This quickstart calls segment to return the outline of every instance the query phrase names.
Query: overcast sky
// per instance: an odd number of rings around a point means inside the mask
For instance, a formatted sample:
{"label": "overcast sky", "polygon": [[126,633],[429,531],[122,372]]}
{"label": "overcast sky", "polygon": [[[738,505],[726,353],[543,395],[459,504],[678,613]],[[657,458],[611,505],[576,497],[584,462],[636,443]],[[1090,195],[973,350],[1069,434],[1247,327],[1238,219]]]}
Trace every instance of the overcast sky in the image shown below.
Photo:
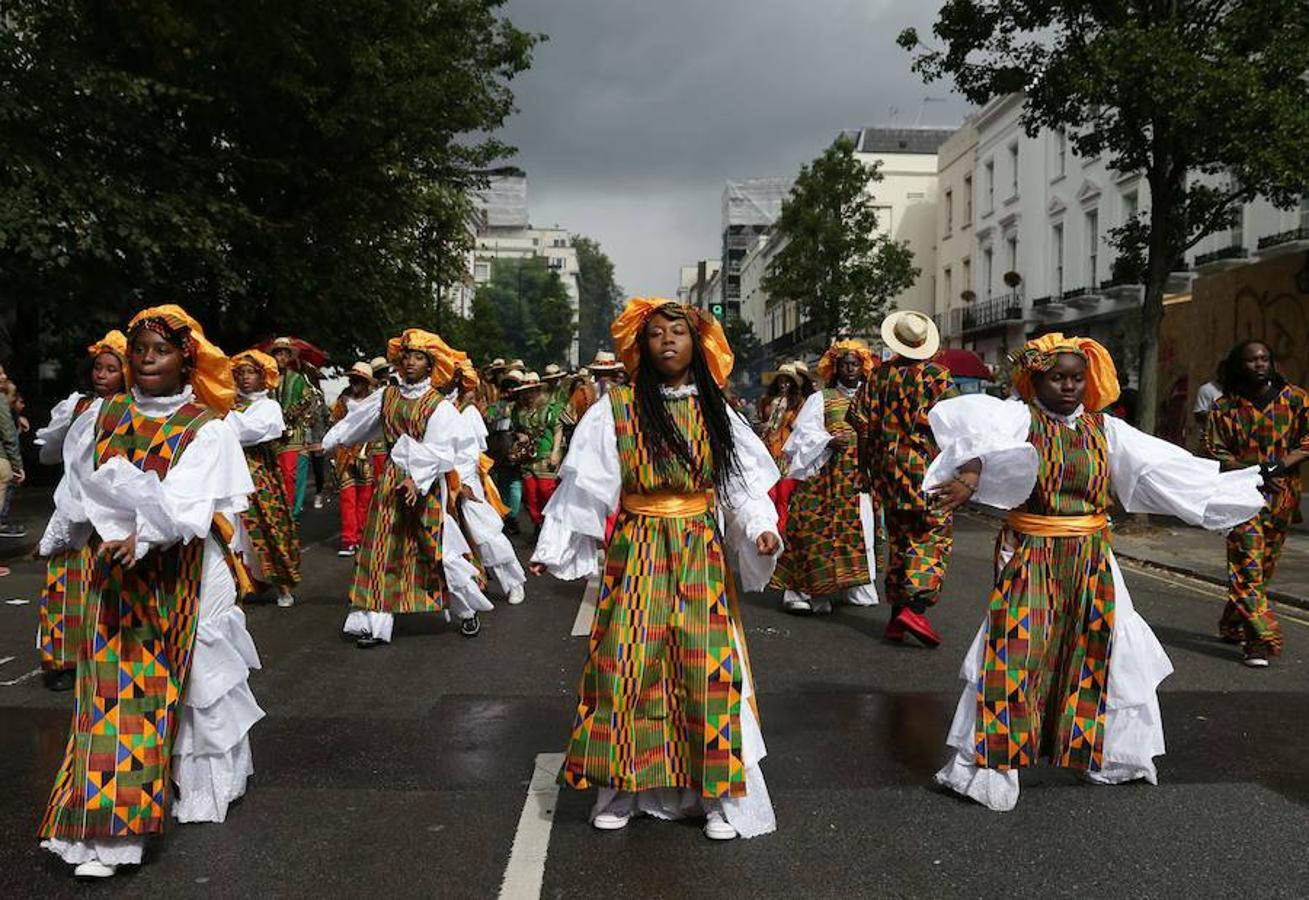
{"label": "overcast sky", "polygon": [[[516,162],[528,172],[532,224],[562,227],[597,239],[616,264],[618,280],[628,294],[673,294],[680,265],[720,255],[720,197],[727,178],[792,174],[821,151],[842,128],[886,124],[946,127],[960,123],[967,105],[940,82],[926,87],[909,69],[910,57],[894,44],[898,31],[911,24],[927,35],[938,4],[929,0],[510,0],[504,10],[517,27],[551,36],[536,51],[533,67],[513,83],[520,112],[510,120],[504,136],[520,148]],[[947,101],[922,104],[930,95]]]}

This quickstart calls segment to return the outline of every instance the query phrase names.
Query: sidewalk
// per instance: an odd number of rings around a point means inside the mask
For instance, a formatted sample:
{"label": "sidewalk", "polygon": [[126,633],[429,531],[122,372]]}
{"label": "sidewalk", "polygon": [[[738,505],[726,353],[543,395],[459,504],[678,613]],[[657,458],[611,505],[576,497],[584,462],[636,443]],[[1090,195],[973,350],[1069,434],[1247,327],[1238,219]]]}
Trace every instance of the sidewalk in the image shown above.
{"label": "sidewalk", "polygon": [[[1227,586],[1225,535],[1187,526],[1175,521],[1156,519],[1148,525],[1139,525],[1134,522],[1120,523],[1114,528],[1113,549],[1117,558],[1139,564],[1156,567],[1223,586]],[[1288,537],[1281,556],[1269,595],[1274,601],[1309,610],[1309,533],[1293,530]],[[967,512],[980,517],[995,520],[1002,519],[1004,515],[990,508],[970,505]]]}

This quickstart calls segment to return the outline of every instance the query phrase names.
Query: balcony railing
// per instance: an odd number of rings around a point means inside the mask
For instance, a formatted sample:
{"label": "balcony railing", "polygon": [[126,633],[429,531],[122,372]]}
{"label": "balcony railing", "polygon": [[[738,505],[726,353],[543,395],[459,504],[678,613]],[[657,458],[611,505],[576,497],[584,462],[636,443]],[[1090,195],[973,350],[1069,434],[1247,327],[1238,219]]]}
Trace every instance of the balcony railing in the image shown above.
{"label": "balcony railing", "polygon": [[967,331],[978,330],[1011,321],[1021,321],[1023,313],[1021,296],[1015,293],[1003,295],[962,309],[962,330]]}
{"label": "balcony railing", "polygon": [[[1232,245],[1218,250],[1196,256],[1194,266],[1199,267],[1215,262],[1248,258],[1248,253],[1243,245]],[[1263,248],[1262,240],[1259,247]]]}
{"label": "balcony railing", "polygon": [[1309,227],[1302,227],[1264,237],[1260,239],[1257,246],[1261,251],[1288,243],[1300,241],[1309,241]]}

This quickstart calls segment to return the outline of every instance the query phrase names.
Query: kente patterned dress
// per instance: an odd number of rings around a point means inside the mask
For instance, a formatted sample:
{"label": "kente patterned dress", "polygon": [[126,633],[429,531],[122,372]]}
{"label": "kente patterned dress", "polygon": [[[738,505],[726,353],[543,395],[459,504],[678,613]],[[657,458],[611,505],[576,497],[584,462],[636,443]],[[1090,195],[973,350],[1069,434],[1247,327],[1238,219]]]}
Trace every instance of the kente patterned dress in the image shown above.
{"label": "kente patterned dress", "polygon": [[[39,600],[37,646],[41,668],[48,672],[70,670],[76,667],[85,603],[85,587],[94,551],[91,541],[83,541],[78,547],[57,551],[48,557],[45,583]],[[51,424],[38,431],[36,441],[42,463],[53,464],[61,462],[65,436],[73,421],[88,412],[94,416],[102,401],[97,396],[75,393],[52,409]]]}
{"label": "kente patterned dress", "polygon": [[[874,538],[875,521],[865,477],[859,465],[857,438],[845,419],[854,391],[833,387],[812,394],[800,410],[785,449],[790,476],[800,482],[790,497],[787,547],[779,559],[772,588],[795,591],[812,597],[845,591],[857,593],[863,605],[876,603]],[[849,440],[844,449],[834,450],[828,446],[837,435]]]}
{"label": "kente patterned dress", "polygon": [[[1220,636],[1237,643],[1252,640],[1265,644],[1271,656],[1280,654],[1285,639],[1268,600],[1267,586],[1274,574],[1280,552],[1291,527],[1298,520],[1302,488],[1302,476],[1298,468],[1263,489],[1267,503],[1258,515],[1234,528],[1227,536],[1229,594],[1219,625]],[[1309,450],[1309,393],[1294,385],[1284,385],[1263,405],[1231,392],[1221,397],[1207,419],[1206,450],[1225,470],[1278,461],[1295,450]]]}
{"label": "kente patterned dress", "polygon": [[[344,548],[355,548],[360,542],[380,470],[374,463],[374,456],[380,456],[384,462],[387,451],[384,440],[338,446],[332,455],[333,472],[339,489],[341,543]],[[335,423],[344,419],[349,410],[367,400],[342,394],[335,401],[330,412],[331,421]]]}
{"label": "kente patterned dress", "polygon": [[928,413],[939,402],[957,393],[949,370],[933,362],[920,362],[897,357],[876,368],[850,405],[846,420],[859,436],[861,457],[875,501],[883,511],[888,543],[886,586],[888,599],[895,608],[916,601],[930,606],[938,600],[952,546],[952,515],[934,512],[923,490],[923,478],[938,450],[928,423]]}
{"label": "kente patterned dress", "polygon": [[946,482],[969,458],[983,461],[976,501],[1012,511],[997,540],[995,580],[985,617],[960,670],[965,684],[947,741],[955,755],[937,775],[937,781],[996,810],[1012,809],[1018,799],[1018,770],[1043,760],[1083,773],[1093,782],[1157,781],[1153,759],[1165,750],[1156,689],[1173,669],[1159,642],[1134,607],[1113,555],[1107,515],[1112,490],[1128,512],[1167,514],[1215,531],[1229,528],[1262,506],[1256,469],[1221,474],[1215,461],[1198,459],[1174,445],[1138,431],[1109,414],[1078,412],[1060,417],[1041,407],[974,395],[941,402],[929,418],[942,452],[926,474],[927,490]]}
{"label": "kente patterned dress", "polygon": [[674,421],[690,447],[695,464],[654,465],[640,432],[632,387],[615,387],[582,418],[561,471],[561,486],[549,505],[534,557],[559,578],[574,579],[594,574],[609,512],[620,507],[616,528],[607,547],[600,595],[579,690],[574,724],[560,780],[573,788],[600,787],[594,814],[603,812],[620,792],[636,792],[640,810],[661,817],[690,816],[716,802],[742,837],[773,831],[775,824],[759,764],[764,755],[732,569],[737,570],[748,590],[761,590],[772,573],[773,559],[759,556],[753,541],[776,528],[776,512],[766,493],[779,476],[765,447],[741,417],[730,414],[741,470],[718,496],[713,495],[712,459],[695,387],[664,394]]}
{"label": "kente patterned dress", "polygon": [[298,530],[286,500],[277,460],[278,447],[285,429],[281,406],[263,391],[248,395],[242,395],[225,419],[241,443],[255,488],[248,507],[241,515],[235,546],[255,580],[289,590],[300,582],[300,543]]}
{"label": "kente patterned dress", "polygon": [[72,864],[94,858],[109,864],[140,862],[144,836],[162,831],[173,783],[178,788],[172,814],[181,821],[222,821],[253,771],[247,732],[263,715],[247,685],[249,670],[260,664],[237,599],[228,536],[253,487],[240,447],[230,428],[194,399],[189,385],[179,396],[163,398],[124,393],[104,402],[97,415],[76,419],[67,435],[65,487],[41,544],[43,552],[66,546],[89,528],[104,542],[136,535],[136,563],[131,569],[99,559],[89,571],[86,617],[78,656],[76,698],[68,745],[41,828],[45,846]]}
{"label": "kente patterned dress", "polygon": [[[351,608],[344,631],[390,641],[394,614],[450,611],[462,619],[492,608],[482,591],[471,547],[457,521],[452,524],[446,512],[452,486],[458,489],[457,467],[473,443],[456,408],[427,382],[386,387],[371,394],[330,429],[323,441],[325,451],[382,438],[388,447],[389,459],[375,491],[348,596]],[[420,493],[419,502],[411,508],[398,491],[407,476],[413,479]]]}

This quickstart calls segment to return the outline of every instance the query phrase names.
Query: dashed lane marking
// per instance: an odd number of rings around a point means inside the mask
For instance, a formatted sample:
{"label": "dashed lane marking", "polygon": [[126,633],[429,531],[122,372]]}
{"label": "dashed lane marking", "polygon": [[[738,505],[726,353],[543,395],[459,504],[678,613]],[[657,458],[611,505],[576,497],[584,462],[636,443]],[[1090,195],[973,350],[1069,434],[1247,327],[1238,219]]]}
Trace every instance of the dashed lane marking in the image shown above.
{"label": "dashed lane marking", "polygon": [[0,686],[15,686],[31,679],[35,677],[41,673],[41,669],[37,668],[24,674],[15,679],[4,681],[0,681]]}
{"label": "dashed lane marking", "polygon": [[599,575],[591,577],[587,580],[579,609],[571,631],[571,636],[585,636],[591,633],[600,587]]}
{"label": "dashed lane marking", "polygon": [[512,846],[511,855],[503,878],[499,896],[503,900],[533,900],[541,895],[547,855],[559,790],[557,776],[565,757],[565,753],[541,753],[536,756],[533,773]]}

